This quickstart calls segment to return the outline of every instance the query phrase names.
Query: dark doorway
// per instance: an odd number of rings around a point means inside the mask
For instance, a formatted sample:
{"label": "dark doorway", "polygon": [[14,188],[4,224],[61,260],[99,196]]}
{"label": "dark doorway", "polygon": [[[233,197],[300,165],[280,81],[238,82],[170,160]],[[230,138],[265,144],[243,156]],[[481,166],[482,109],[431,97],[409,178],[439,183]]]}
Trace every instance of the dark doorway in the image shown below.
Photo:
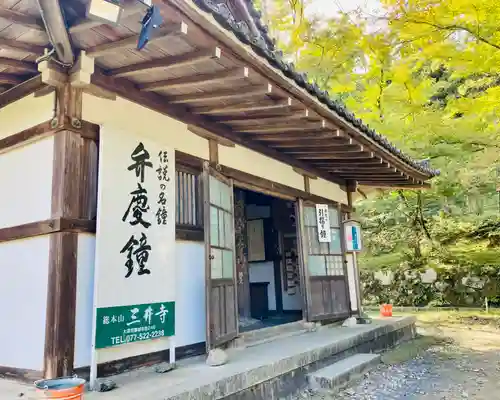
{"label": "dark doorway", "polygon": [[240,332],[269,327],[302,320],[303,303],[300,285],[298,254],[297,231],[295,216],[295,203],[248,190],[235,189],[235,223],[239,321]]}

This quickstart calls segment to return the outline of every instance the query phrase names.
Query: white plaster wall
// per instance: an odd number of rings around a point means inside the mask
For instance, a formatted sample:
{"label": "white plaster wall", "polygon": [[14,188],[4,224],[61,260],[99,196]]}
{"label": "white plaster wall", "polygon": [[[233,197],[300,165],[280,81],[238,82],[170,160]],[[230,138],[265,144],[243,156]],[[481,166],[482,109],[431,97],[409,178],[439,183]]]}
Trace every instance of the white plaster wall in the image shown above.
{"label": "white plaster wall", "polygon": [[75,326],[75,339],[74,362],[75,368],[89,366],[91,358],[93,308],[93,289],[95,265],[95,247],[96,237],[92,234],[79,234],[78,239],[77,262],[77,286],[76,303]]}
{"label": "white plaster wall", "polygon": [[197,242],[177,241],[176,246],[177,270],[177,286],[176,291],[177,295],[176,304],[176,346],[179,347],[197,343],[204,342],[206,338],[205,293],[205,248],[204,243]]}
{"label": "white plaster wall", "polygon": [[49,246],[49,236],[41,236],[32,238],[0,243],[0,267],[2,274],[0,281],[0,302],[1,306],[0,341],[0,365],[9,367],[36,370],[40,372],[43,368],[43,357],[44,353],[47,289]]}
{"label": "white plaster wall", "polygon": [[269,282],[268,288],[268,304],[269,310],[276,310],[276,290],[274,276],[274,265],[272,261],[268,261],[266,262],[257,262],[249,263],[249,279],[250,283],[263,282]]}
{"label": "white plaster wall", "polygon": [[0,139],[12,135],[43,122],[45,122],[53,118],[54,114],[55,94],[51,93],[41,97],[35,97],[33,94],[8,105],[0,110]]}
{"label": "white plaster wall", "polygon": [[[176,261],[177,267],[176,284],[177,288],[176,309],[176,333],[175,340],[176,347],[194,344],[205,341],[205,254],[204,243],[176,241]],[[78,241],[77,301],[76,310],[75,367],[82,367],[90,365],[92,336],[92,329],[93,285],[95,262],[95,235],[81,234]],[[165,338],[111,348],[99,350],[99,363],[105,362],[167,349],[169,348],[169,339]]]}
{"label": "white plaster wall", "polygon": [[234,147],[219,146],[219,163],[250,174],[302,190],[304,190],[304,180],[303,176],[293,171],[292,167],[286,164],[260,154],[256,152],[237,145]]}
{"label": "white plaster wall", "polygon": [[310,179],[310,190],[312,194],[316,195],[347,205],[348,203],[347,197],[347,193],[341,189],[339,185],[320,178],[316,179]]}
{"label": "white plaster wall", "polygon": [[[2,192],[0,199],[0,228],[9,227],[42,220],[49,219],[51,215],[51,208],[54,137],[47,137],[40,140],[13,149],[0,155],[0,185]],[[0,126],[2,126],[0,118]]]}
{"label": "white plaster wall", "polygon": [[131,102],[122,98],[117,98],[115,101],[98,98],[84,93],[82,115],[85,120],[104,126],[121,129],[125,133],[135,133],[140,132],[141,135],[146,135],[157,141],[161,141],[162,144],[183,152],[205,159],[209,159],[209,148],[207,140],[196,135],[189,131],[186,124]]}

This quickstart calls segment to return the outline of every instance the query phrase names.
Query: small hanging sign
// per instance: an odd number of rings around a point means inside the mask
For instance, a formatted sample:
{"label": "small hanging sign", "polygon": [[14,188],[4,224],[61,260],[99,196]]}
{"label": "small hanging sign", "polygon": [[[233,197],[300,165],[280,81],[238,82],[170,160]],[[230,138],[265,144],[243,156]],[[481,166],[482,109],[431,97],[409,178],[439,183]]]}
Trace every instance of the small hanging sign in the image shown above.
{"label": "small hanging sign", "polygon": [[318,231],[318,238],[320,243],[327,243],[331,242],[331,233],[329,217],[329,210],[327,204],[316,204],[316,211]]}
{"label": "small hanging sign", "polygon": [[359,252],[362,250],[361,235],[361,229],[359,223],[352,221],[344,221],[344,235],[346,243],[346,251],[351,252]]}

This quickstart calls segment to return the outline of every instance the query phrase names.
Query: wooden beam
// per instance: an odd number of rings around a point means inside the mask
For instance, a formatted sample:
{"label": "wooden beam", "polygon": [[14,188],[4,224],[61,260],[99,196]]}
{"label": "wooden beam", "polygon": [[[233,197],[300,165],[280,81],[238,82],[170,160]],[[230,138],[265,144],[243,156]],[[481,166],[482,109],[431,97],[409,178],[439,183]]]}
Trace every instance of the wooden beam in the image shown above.
{"label": "wooden beam", "polygon": [[230,83],[231,81],[247,79],[249,75],[249,70],[246,66],[242,68],[237,68],[226,71],[218,72],[207,74],[197,74],[197,75],[164,80],[139,85],[139,89],[149,91],[153,90],[176,89],[183,89],[193,87],[198,87],[210,83],[210,84],[221,82]]}
{"label": "wooden beam", "polygon": [[10,67],[18,69],[24,70],[35,73],[38,71],[35,63],[28,62],[4,57],[0,57],[0,66]]}
{"label": "wooden beam", "polygon": [[39,45],[27,43],[12,39],[0,38],[0,49],[8,50],[13,51],[17,51],[31,54],[40,55],[44,53],[45,47]]}
{"label": "wooden beam", "polygon": [[174,104],[169,103],[164,97],[156,94],[143,92],[137,89],[134,84],[123,79],[116,79],[96,71],[92,77],[93,83],[136,103],[154,110],[191,125],[202,126],[206,129],[214,133],[235,143],[284,163],[304,169],[317,174],[324,179],[339,184],[342,188],[345,182],[332,175],[316,169],[310,165],[304,163],[274,149],[249,140],[242,135],[235,133],[224,125],[214,122],[212,118],[208,118],[197,115],[187,108]]}
{"label": "wooden beam", "polygon": [[292,107],[292,98],[287,98],[286,100],[282,100],[276,101],[272,100],[266,101],[262,101],[258,103],[254,102],[244,102],[236,105],[224,106],[193,107],[191,110],[193,113],[200,114],[207,114],[214,115],[223,114],[230,115],[233,113],[247,112],[264,111],[278,109],[280,110]]}
{"label": "wooden beam", "polygon": [[254,86],[240,87],[236,89],[226,89],[213,92],[206,92],[200,93],[200,92],[189,94],[169,97],[168,100],[170,103],[177,104],[199,102],[225,101],[226,100],[256,97],[267,95],[272,93],[272,86],[269,84],[262,86]]}
{"label": "wooden beam", "polygon": [[19,84],[23,82],[23,79],[15,75],[3,73],[0,73],[0,85],[15,85]]}
{"label": "wooden beam", "polygon": [[47,220],[32,222],[16,226],[0,228],[0,243],[16,240],[28,238],[60,232],[95,233],[96,231],[96,221],[64,218],[53,218]]}
{"label": "wooden beam", "polygon": [[43,22],[40,18],[24,14],[4,7],[0,7],[0,18],[1,18],[14,23],[15,24],[24,26],[24,27],[39,31],[45,32],[45,27]]}
{"label": "wooden beam", "polygon": [[0,152],[1,152],[8,148],[16,146],[34,139],[35,138],[45,135],[48,135],[54,132],[50,120],[22,131],[16,134],[8,136],[0,140]]}
{"label": "wooden beam", "polygon": [[215,140],[211,139],[210,138],[208,142],[209,144],[209,159],[210,163],[217,165],[219,162],[218,142]]}
{"label": "wooden beam", "polygon": [[316,175],[310,173],[299,168],[294,167],[293,170],[295,172],[299,174],[304,175],[304,176],[314,180],[318,178]]}
{"label": "wooden beam", "polygon": [[[186,66],[199,64],[210,60],[221,59],[221,49],[217,47],[210,49],[202,49],[174,56],[170,56],[142,62],[114,69],[108,71],[108,75],[116,77],[124,77],[146,72],[155,69],[160,68],[164,70]],[[153,82],[140,85],[138,86],[144,90],[154,90],[153,85],[157,82]]]}
{"label": "wooden beam", "polygon": [[45,88],[45,85],[42,80],[40,75],[38,75],[0,94],[0,109],[12,103],[41,89]]}
{"label": "wooden beam", "polygon": [[206,139],[216,141],[221,145],[227,147],[235,147],[235,143],[231,141],[221,137],[205,129],[196,126],[190,125],[187,126],[187,127],[189,131],[197,135]]}
{"label": "wooden beam", "polygon": [[[138,34],[116,41],[102,44],[91,47],[85,50],[88,56],[96,58],[125,49],[136,46],[139,38]],[[187,24],[181,22],[179,23],[172,23],[165,27],[154,30],[149,40],[150,43],[156,40],[164,38],[168,36],[187,35]]]}

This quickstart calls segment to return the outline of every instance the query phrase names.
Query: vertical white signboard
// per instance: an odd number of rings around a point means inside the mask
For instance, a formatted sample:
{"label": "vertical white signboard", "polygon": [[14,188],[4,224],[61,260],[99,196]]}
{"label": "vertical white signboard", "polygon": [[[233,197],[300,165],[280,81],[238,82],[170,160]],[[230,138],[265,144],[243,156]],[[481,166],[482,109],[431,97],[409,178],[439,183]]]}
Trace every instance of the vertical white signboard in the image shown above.
{"label": "vertical white signboard", "polygon": [[[176,272],[175,253],[175,154],[173,149],[167,148],[144,136],[125,134],[119,131],[102,129],[100,136],[98,206],[96,244],[96,263],[94,281],[94,318],[91,383],[95,383],[98,351],[107,347],[129,346],[135,342],[158,340],[165,337],[173,337],[175,332],[175,278]],[[171,338],[170,345],[171,362],[175,349]]]}
{"label": "vertical white signboard", "polygon": [[316,214],[317,218],[318,234],[319,242],[327,243],[331,242],[331,233],[329,217],[329,208],[327,204],[316,204]]}

